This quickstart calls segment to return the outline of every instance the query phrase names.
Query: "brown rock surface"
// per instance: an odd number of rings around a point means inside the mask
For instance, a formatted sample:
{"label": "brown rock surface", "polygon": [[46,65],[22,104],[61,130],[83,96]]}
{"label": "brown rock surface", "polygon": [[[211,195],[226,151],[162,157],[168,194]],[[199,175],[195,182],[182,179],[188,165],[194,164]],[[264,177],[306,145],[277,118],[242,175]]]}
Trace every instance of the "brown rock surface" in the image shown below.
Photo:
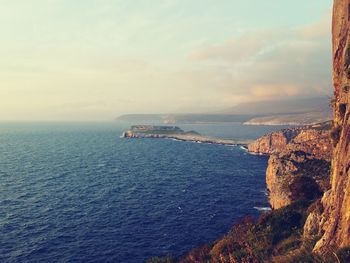
{"label": "brown rock surface", "polygon": [[285,129],[285,130],[274,132],[263,136],[252,143],[248,145],[248,151],[252,153],[267,154],[271,154],[283,151],[288,143],[300,132],[300,129]]}
{"label": "brown rock surface", "polygon": [[287,145],[286,150],[289,151],[302,151],[311,154],[314,158],[321,159],[329,161],[331,160],[332,152],[332,147],[330,135],[330,130],[328,129],[321,130],[311,129],[307,129],[305,130],[301,130],[299,134],[292,140],[292,142]]}
{"label": "brown rock surface", "polygon": [[300,199],[313,200],[320,197],[322,193],[329,189],[329,170],[330,164],[328,161],[316,158],[311,154],[300,151],[285,152],[281,154],[275,154],[270,157],[266,174],[266,179],[267,187],[270,193],[270,204],[273,209],[277,209],[288,205]]}
{"label": "brown rock surface", "polygon": [[265,135],[248,145],[248,151],[252,153],[265,154],[273,154],[286,153],[294,151],[301,151],[312,154],[315,158],[329,160],[331,159],[332,150],[332,146],[330,138],[330,122],[325,123],[313,126],[307,126],[299,128],[294,128],[286,129]]}
{"label": "brown rock surface", "polygon": [[266,179],[267,187],[270,193],[270,204],[273,209],[277,209],[286,206],[299,199],[307,199],[311,200],[318,197],[325,191],[329,189],[329,172],[332,149],[330,134],[330,122],[317,125],[286,129],[266,135],[252,143],[248,147],[249,152],[264,154],[271,154],[266,173]]}
{"label": "brown rock surface", "polygon": [[327,252],[327,250],[350,246],[350,123],[349,114],[350,74],[350,0],[334,0],[333,19],[333,76],[335,100],[334,103],[334,127],[332,133],[333,143],[335,147],[333,154],[331,177],[331,190],[325,194],[322,200],[325,210],[320,221],[320,226],[324,232],[322,237],[315,246],[315,250],[319,252]]}
{"label": "brown rock surface", "polygon": [[270,204],[271,208],[276,209],[289,205],[292,201],[290,197],[289,190],[288,191],[289,182],[291,179],[292,173],[298,169],[291,161],[285,160],[281,158],[277,155],[272,155],[269,160],[267,169],[266,174],[266,180],[267,188],[270,194]]}

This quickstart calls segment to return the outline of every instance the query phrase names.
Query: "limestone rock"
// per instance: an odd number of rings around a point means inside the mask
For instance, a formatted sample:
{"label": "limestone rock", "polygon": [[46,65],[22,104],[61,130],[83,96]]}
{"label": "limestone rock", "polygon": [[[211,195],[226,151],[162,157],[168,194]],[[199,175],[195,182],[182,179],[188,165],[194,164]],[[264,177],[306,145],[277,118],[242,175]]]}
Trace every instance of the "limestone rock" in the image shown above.
{"label": "limestone rock", "polygon": [[330,163],[325,160],[315,158],[313,155],[299,151],[294,152],[284,152],[281,154],[275,154],[270,157],[266,174],[266,181],[270,196],[270,204],[273,209],[277,209],[288,205],[297,200],[314,200],[320,197],[329,187],[329,171]]}
{"label": "limestone rock", "polygon": [[297,128],[291,128],[269,134],[262,137],[249,145],[247,149],[251,152],[271,155],[268,164],[266,175],[266,179],[267,187],[270,193],[270,204],[273,209],[277,209],[288,205],[295,201],[302,199],[312,200],[320,196],[323,192],[328,190],[330,186],[329,181],[329,172],[332,149],[330,134],[331,123],[327,122],[322,124]]}
{"label": "limestone rock", "polygon": [[301,151],[312,154],[317,158],[327,160],[331,160],[332,146],[330,134],[330,121],[319,125],[308,126],[297,128],[291,128],[267,134],[248,145],[248,151],[252,153],[265,154],[274,154],[284,152]]}
{"label": "limestone rock", "polygon": [[321,219],[321,216],[324,210],[321,200],[317,200],[309,209],[309,214],[304,225],[304,231],[303,236],[305,241],[311,240],[315,240],[315,238],[319,237],[321,233],[320,223]]}
{"label": "limestone rock", "polygon": [[334,100],[334,126],[332,132],[333,144],[335,147],[332,160],[331,183],[331,190],[322,200],[325,207],[320,223],[323,230],[324,234],[315,247],[315,251],[323,253],[330,248],[338,248],[350,246],[350,117],[349,107],[350,93],[350,4],[350,0],[335,0],[333,11],[333,78],[335,99]]}
{"label": "limestone rock", "polygon": [[274,132],[263,136],[252,143],[248,145],[248,151],[253,153],[266,154],[271,154],[283,151],[287,144],[299,133],[299,129],[285,129],[285,130]]}

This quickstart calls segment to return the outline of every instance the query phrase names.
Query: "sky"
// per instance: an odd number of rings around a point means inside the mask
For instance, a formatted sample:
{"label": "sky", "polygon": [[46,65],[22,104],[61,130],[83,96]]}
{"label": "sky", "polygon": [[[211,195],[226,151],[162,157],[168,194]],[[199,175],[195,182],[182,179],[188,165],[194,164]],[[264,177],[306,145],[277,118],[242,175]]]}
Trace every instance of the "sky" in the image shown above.
{"label": "sky", "polygon": [[331,70],[331,0],[131,0],[0,0],[0,120],[112,120],[122,113],[190,113],[213,112],[234,106],[243,102],[332,95]]}

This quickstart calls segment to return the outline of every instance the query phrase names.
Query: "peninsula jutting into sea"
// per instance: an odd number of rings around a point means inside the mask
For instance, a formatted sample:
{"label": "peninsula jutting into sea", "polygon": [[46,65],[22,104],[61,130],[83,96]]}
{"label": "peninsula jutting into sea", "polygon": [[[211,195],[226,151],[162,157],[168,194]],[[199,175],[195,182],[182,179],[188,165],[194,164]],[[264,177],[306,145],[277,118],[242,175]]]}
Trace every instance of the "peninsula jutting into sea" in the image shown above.
{"label": "peninsula jutting into sea", "polygon": [[[250,151],[266,153],[270,155],[266,175],[266,183],[270,194],[269,198],[272,211],[262,215],[257,220],[247,217],[236,223],[225,236],[212,243],[194,249],[182,258],[165,258],[163,262],[178,262],[185,263],[208,262],[233,263],[240,262],[276,262],[280,263],[309,262],[330,262],[341,263],[350,262],[350,158],[350,109],[349,105],[350,97],[350,34],[350,0],[335,0],[333,10],[332,34],[333,50],[333,81],[335,98],[329,102],[334,109],[333,121],[298,129],[287,129],[269,134],[262,137],[248,147]],[[151,262],[160,262],[157,257]]]}
{"label": "peninsula jutting into sea", "polygon": [[168,139],[172,139],[182,141],[187,141],[199,143],[217,144],[224,145],[238,146],[242,146],[246,147],[252,140],[235,140],[215,138],[204,136],[195,131],[189,131],[185,132],[185,131],[176,126],[165,126],[143,125],[134,125],[128,130],[124,132],[121,136],[123,138],[149,138]]}
{"label": "peninsula jutting into sea", "polygon": [[102,262],[137,263],[350,263],[350,0],[243,1],[239,0],[139,0],[135,1],[111,0],[67,0],[33,1],[1,0],[0,69],[0,263],[98,263]]}

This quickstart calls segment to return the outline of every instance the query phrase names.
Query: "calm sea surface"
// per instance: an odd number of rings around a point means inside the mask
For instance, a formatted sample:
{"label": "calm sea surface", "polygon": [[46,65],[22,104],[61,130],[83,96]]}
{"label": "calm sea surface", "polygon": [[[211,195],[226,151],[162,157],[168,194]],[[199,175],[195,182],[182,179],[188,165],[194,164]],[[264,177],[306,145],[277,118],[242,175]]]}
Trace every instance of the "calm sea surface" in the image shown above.
{"label": "calm sea surface", "polygon": [[[242,149],[237,147],[151,139],[120,139],[119,135],[129,124],[107,123],[74,124],[64,123],[0,123],[0,262],[113,262],[138,263],[156,255],[181,255],[195,246],[218,239],[231,227],[235,220],[246,215],[256,216],[261,212],[256,208],[268,206],[265,194],[265,171],[267,164],[267,157],[249,155]],[[216,125],[179,125],[186,130],[195,130],[203,134],[238,139],[252,139],[281,127],[257,127],[234,124]]]}

